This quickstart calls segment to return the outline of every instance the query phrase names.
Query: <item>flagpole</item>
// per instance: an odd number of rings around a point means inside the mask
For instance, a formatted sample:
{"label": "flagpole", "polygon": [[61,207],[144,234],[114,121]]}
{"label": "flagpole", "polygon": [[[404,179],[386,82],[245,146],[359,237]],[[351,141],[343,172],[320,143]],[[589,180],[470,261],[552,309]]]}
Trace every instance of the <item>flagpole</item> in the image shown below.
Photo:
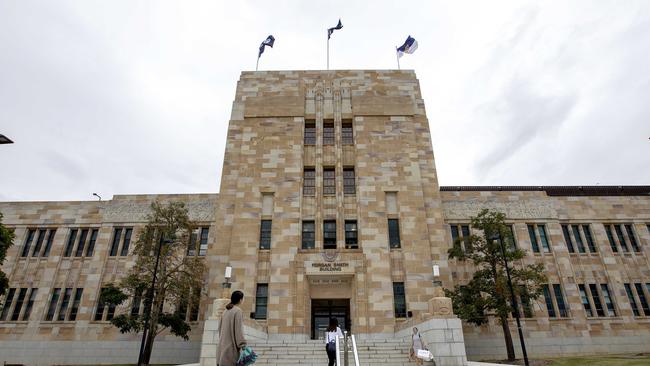
{"label": "flagpole", "polygon": [[329,36],[328,34],[327,47],[327,70],[329,70]]}
{"label": "flagpole", "polygon": [[401,70],[400,66],[399,57],[399,53],[396,49],[396,55],[398,67],[398,70]]}
{"label": "flagpole", "polygon": [[258,71],[258,66],[260,57],[258,55],[258,58],[256,64],[256,70],[254,71]]}

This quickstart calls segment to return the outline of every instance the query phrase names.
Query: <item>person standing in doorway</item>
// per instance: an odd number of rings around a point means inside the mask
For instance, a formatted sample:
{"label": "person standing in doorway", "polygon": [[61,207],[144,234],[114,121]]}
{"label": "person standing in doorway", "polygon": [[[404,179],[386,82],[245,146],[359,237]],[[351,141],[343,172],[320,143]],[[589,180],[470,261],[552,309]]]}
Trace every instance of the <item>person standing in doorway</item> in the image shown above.
{"label": "person standing in doorway", "polygon": [[231,296],[231,302],[227,305],[220,322],[219,339],[219,344],[217,350],[217,366],[235,366],[239,358],[241,349],[246,346],[247,342],[244,337],[243,328],[243,314],[240,307],[243,303],[244,294],[240,291],[234,291]]}
{"label": "person standing in doorway", "polygon": [[325,339],[326,343],[326,350],[328,357],[329,361],[328,366],[334,366],[336,363],[336,337],[343,337],[343,333],[338,325],[338,320],[335,318],[330,318],[329,324],[326,331],[326,335]]}
{"label": "person standing in doorway", "polygon": [[421,358],[417,357],[418,353],[419,350],[428,349],[421,336],[417,327],[413,327],[412,342],[412,352],[415,357],[415,359],[416,365],[420,366],[423,365],[423,361]]}

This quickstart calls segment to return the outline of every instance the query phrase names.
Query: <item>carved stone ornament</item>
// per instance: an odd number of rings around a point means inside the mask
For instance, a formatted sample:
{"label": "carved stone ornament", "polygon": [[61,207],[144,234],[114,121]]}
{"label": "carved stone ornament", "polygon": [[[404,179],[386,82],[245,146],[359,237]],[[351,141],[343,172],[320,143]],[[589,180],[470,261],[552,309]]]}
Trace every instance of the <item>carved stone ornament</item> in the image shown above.
{"label": "carved stone ornament", "polygon": [[[128,202],[111,202],[105,209],[103,213],[103,218],[105,222],[143,222],[147,220],[146,217],[150,212],[151,201],[137,202],[132,201]],[[215,203],[211,200],[203,200],[197,201],[186,202],[186,206],[188,210],[190,220],[195,221],[214,221]]]}
{"label": "carved stone ornament", "polygon": [[516,219],[558,218],[557,212],[553,206],[552,202],[534,199],[530,200],[508,201],[499,202],[471,199],[460,201],[451,201],[443,202],[443,211],[446,219],[467,219],[478,214],[482,209],[488,209],[503,212],[507,218]]}
{"label": "carved stone ornament", "polygon": [[453,313],[452,300],[447,297],[433,297],[429,302],[429,313],[435,318],[441,318],[453,317]]}
{"label": "carved stone ornament", "polygon": [[336,250],[324,250],[321,254],[324,261],[329,262],[335,262],[339,255],[339,252]]}

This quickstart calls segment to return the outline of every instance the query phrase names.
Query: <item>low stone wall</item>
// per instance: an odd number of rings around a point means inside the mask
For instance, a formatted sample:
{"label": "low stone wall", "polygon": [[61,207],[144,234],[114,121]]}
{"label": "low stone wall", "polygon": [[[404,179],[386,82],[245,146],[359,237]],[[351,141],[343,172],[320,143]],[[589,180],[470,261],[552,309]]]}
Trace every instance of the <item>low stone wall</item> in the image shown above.
{"label": "low stone wall", "polygon": [[[461,320],[457,318],[434,318],[415,325],[418,329],[424,341],[428,346],[434,357],[437,366],[462,366],[467,365],[467,361],[466,352]],[[412,326],[401,330],[395,333],[395,338],[411,340],[412,334]]]}
{"label": "low stone wall", "polygon": [[[132,364],[137,363],[140,345],[140,341],[1,341],[0,346],[0,363],[13,364],[19,364],[29,366],[45,366],[66,364],[71,365],[87,365]],[[152,354],[151,363],[158,364],[184,364],[198,362],[201,343],[196,341],[181,341],[155,341]]]}

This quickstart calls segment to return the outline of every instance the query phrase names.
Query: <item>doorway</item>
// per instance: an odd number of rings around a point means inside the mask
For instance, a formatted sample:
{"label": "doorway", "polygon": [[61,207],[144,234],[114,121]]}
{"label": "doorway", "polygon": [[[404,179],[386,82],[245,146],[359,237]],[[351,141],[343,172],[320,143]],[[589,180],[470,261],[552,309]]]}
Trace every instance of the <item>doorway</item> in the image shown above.
{"label": "doorway", "polygon": [[312,315],[311,319],[312,339],[324,339],[324,333],[329,323],[329,318],[336,318],[342,331],[346,331],[350,332],[351,328],[350,311],[350,299],[312,299],[311,304],[311,309]]}

